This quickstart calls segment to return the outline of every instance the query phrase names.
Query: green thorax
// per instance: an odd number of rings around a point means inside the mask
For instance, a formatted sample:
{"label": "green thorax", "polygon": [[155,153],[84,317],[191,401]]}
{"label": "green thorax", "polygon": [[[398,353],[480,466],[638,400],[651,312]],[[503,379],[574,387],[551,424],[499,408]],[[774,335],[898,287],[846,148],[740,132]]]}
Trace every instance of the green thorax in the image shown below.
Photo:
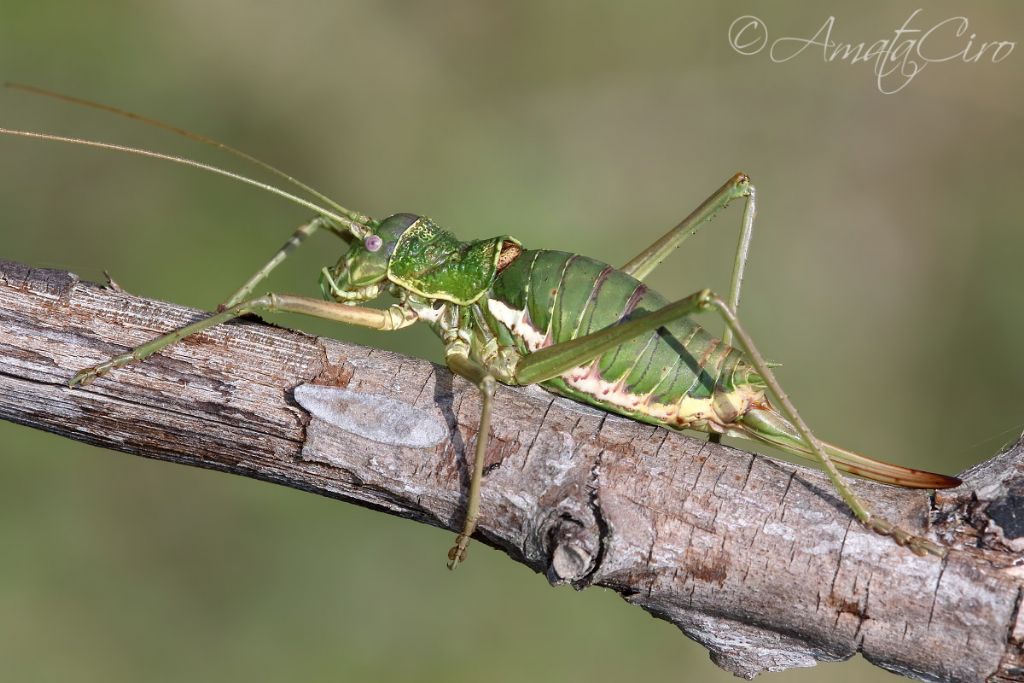
{"label": "green thorax", "polygon": [[459,305],[466,305],[475,302],[487,292],[494,279],[503,252],[513,248],[518,254],[520,242],[508,235],[470,242],[461,242],[428,218],[420,217],[402,233],[388,262],[388,279],[401,287],[428,298],[449,301]]}

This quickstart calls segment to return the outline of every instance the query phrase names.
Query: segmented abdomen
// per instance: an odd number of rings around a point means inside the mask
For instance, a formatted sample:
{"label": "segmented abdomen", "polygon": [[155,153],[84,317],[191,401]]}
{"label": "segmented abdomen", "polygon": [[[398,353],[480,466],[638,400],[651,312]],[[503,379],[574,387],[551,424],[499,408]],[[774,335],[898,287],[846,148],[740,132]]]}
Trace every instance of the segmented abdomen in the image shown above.
{"label": "segmented abdomen", "polygon": [[[724,344],[687,316],[608,351],[591,364],[543,383],[544,387],[583,402],[649,422],[676,427],[711,428],[735,420],[761,392],[760,379],[753,376],[740,351]],[[590,258],[560,251],[524,251],[518,259],[498,274],[491,289],[485,315],[489,326],[502,344],[512,344],[524,355],[543,347],[589,334],[628,318],[663,307],[669,302],[633,277]]]}

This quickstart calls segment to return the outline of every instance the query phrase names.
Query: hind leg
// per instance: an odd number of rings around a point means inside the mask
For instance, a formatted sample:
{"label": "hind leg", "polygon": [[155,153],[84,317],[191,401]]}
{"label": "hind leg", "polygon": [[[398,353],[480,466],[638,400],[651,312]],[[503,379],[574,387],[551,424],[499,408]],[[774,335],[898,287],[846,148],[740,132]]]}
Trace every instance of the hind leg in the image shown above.
{"label": "hind leg", "polygon": [[[753,225],[756,212],[756,190],[745,173],[737,173],[689,215],[654,243],[621,267],[622,271],[642,280],[687,239],[695,234],[735,199],[746,198],[739,239],[735,254],[728,303],[732,311],[738,310],[742,281],[753,231]],[[731,342],[731,330],[727,330],[724,340],[727,344]]]}
{"label": "hind leg", "polygon": [[624,323],[618,324],[576,339],[546,347],[523,358],[514,369],[514,381],[522,385],[542,382],[588,362],[605,352],[643,333],[647,333],[681,317],[700,311],[717,311],[745,349],[750,361],[780,405],[783,413],[793,424],[811,454],[821,465],[839,494],[862,524],[883,535],[891,536],[898,544],[907,546],[918,554],[930,553],[944,557],[946,550],[925,538],[916,536],[871,513],[842,478],[822,443],[810,430],[776,379],[769,364],[765,361],[753,341],[724,300],[710,290],[703,290],[690,296]]}
{"label": "hind leg", "polygon": [[[728,305],[733,312],[738,310],[743,278],[753,231],[753,225],[756,212],[756,190],[745,173],[737,173],[687,217],[657,241],[623,266],[621,270],[641,280],[658,266],[666,256],[706,225],[735,199],[746,198],[739,238],[735,254],[728,301]],[[731,345],[733,332],[728,327],[723,335],[723,342]],[[708,438],[710,442],[720,443],[722,435],[712,432]]]}

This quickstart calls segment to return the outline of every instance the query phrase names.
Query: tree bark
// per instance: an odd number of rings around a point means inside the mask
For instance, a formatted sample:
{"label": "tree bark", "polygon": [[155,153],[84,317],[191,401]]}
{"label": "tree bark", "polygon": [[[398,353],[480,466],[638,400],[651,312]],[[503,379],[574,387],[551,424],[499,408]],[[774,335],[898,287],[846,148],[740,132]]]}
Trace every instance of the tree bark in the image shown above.
{"label": "tree bark", "polygon": [[[884,669],[926,681],[1024,681],[1024,619],[1020,612],[1024,573],[1024,438],[991,460],[962,473],[963,487],[930,495],[856,480],[852,486],[871,508],[952,548],[946,558],[920,557],[859,526],[820,472],[601,413],[535,389],[498,388],[476,542],[493,545],[557,583],[607,586],[707,646],[715,663],[740,676],[847,658],[857,652]],[[217,327],[78,390],[66,386],[75,371],[206,314],[79,281],[73,274],[0,261],[0,417],[104,447],[279,483],[456,531],[460,527],[480,406],[476,388],[429,362],[307,335],[248,320]]]}

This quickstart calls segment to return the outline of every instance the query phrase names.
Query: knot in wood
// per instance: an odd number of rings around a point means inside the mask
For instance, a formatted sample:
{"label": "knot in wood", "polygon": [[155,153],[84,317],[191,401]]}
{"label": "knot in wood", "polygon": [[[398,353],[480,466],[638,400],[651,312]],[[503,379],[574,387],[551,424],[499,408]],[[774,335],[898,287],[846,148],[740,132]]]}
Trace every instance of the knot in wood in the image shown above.
{"label": "knot in wood", "polygon": [[552,585],[572,584],[578,588],[585,587],[596,568],[601,545],[600,533],[596,519],[591,508],[579,506],[580,500],[570,495],[563,499],[563,504],[543,512],[529,537],[528,553],[534,556],[544,568],[546,577]]}

